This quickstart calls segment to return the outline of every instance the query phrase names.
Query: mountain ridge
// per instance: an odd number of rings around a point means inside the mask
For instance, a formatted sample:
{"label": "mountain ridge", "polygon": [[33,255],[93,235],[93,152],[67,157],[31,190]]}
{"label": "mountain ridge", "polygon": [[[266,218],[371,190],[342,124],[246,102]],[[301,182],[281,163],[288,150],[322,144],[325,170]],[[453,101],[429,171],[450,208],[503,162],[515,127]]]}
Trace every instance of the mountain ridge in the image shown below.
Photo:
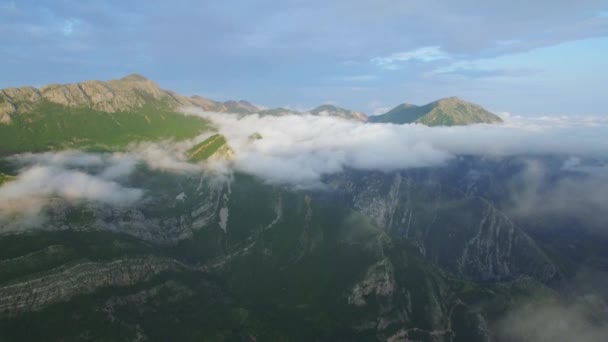
{"label": "mountain ridge", "polygon": [[429,126],[441,126],[464,125],[479,123],[501,123],[502,119],[480,106],[470,102],[465,101],[457,97],[448,97],[434,101],[422,106],[418,106],[406,103],[401,104],[384,114],[376,116],[370,117],[370,122],[403,124],[416,123],[420,123]]}
{"label": "mountain ridge", "polygon": [[[89,108],[106,113],[121,112],[140,109],[146,105],[162,103],[163,107],[176,111],[181,107],[195,107],[205,111],[246,115],[252,114],[282,116],[303,113],[285,108],[263,109],[245,100],[216,101],[199,95],[185,96],[169,90],[162,89],[154,82],[139,74],[131,74],[124,77],[107,81],[92,80],[68,84],[49,84],[37,88],[30,86],[0,89],[0,124],[10,124],[14,119],[15,115],[26,114],[34,111],[36,107],[45,101],[68,108]],[[497,116],[478,105],[453,97],[447,97],[422,106],[403,103],[384,114],[370,117],[363,113],[328,104],[324,104],[305,112],[313,115],[338,117],[351,120],[374,123],[421,123],[429,126],[452,125],[463,125],[477,123],[498,123],[503,121]]]}

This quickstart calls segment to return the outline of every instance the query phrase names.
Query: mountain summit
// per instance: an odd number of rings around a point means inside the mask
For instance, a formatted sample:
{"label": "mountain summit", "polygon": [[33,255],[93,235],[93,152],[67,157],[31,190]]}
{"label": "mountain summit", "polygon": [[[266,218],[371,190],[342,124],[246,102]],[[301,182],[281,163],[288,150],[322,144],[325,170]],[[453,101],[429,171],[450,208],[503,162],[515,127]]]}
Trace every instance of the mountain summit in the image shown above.
{"label": "mountain summit", "polygon": [[449,97],[432,102],[422,106],[418,106],[405,103],[398,106],[386,113],[378,116],[370,117],[370,122],[403,124],[412,123],[419,123],[431,126],[442,126],[465,125],[479,123],[501,123],[502,119],[478,105],[463,100],[457,97]]}

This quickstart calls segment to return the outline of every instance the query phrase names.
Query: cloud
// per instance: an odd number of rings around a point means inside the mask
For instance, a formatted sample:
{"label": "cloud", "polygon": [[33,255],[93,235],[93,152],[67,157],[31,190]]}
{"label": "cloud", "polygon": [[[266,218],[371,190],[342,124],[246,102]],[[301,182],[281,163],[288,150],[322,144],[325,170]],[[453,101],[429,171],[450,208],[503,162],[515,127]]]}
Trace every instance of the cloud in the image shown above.
{"label": "cloud", "polygon": [[[513,117],[504,125],[476,125],[456,127],[429,127],[422,125],[367,124],[336,118],[304,115],[280,117],[260,117],[253,115],[240,118],[236,115],[207,113],[189,108],[188,114],[202,116],[213,121],[235,151],[234,167],[239,171],[254,174],[271,183],[292,184],[299,186],[319,186],[323,175],[339,172],[349,168],[388,171],[402,169],[439,166],[458,155],[471,155],[500,157],[518,155],[538,154],[607,157],[608,145],[608,123],[602,119],[581,121],[566,118],[529,120],[519,117]],[[260,133],[264,139],[252,141],[248,138],[254,132]]]}
{"label": "cloud", "polygon": [[525,159],[522,171],[513,175],[507,186],[507,192],[503,210],[512,217],[516,219],[537,219],[543,229],[550,228],[557,229],[577,223],[589,231],[594,232],[606,233],[606,222],[608,222],[608,165],[605,158],[603,164],[599,164],[595,158],[587,161],[577,157],[570,157],[564,161],[561,167],[553,167],[538,159]]}
{"label": "cloud", "polygon": [[390,55],[382,57],[375,57],[370,60],[370,62],[382,68],[392,70],[398,69],[400,63],[411,61],[430,62],[448,58],[448,56],[443,52],[439,46],[429,46],[427,47],[423,47],[410,51],[394,53]]}
{"label": "cloud", "polygon": [[0,189],[0,218],[15,215],[31,218],[39,213],[42,208],[55,196],[69,201],[93,201],[116,206],[125,206],[132,205],[142,197],[143,190],[125,187],[117,183],[79,171],[64,169],[59,167],[35,165],[18,174],[16,179],[3,185]]}
{"label": "cloud", "polygon": [[367,74],[363,74],[361,75],[340,76],[333,77],[332,80],[348,82],[363,82],[372,81],[378,79],[378,76],[374,75]]}
{"label": "cloud", "polygon": [[568,304],[553,302],[543,303],[539,302],[527,303],[510,312],[498,325],[498,333],[500,340],[515,341],[562,342],[578,341],[583,342],[598,342],[605,341],[608,334],[608,325],[600,322],[591,315],[593,311],[597,312],[597,307],[603,305],[601,297],[589,297],[578,303]]}
{"label": "cloud", "polygon": [[90,201],[115,206],[131,206],[142,200],[145,194],[143,190],[122,185],[129,182],[129,178],[140,164],[144,164],[150,169],[176,173],[189,173],[202,172],[211,166],[188,163],[185,159],[184,152],[188,147],[205,138],[204,135],[193,140],[179,143],[164,142],[156,143],[140,143],[129,146],[128,151],[120,153],[89,153],[72,150],[57,152],[35,153],[26,153],[12,156],[7,159],[21,168],[15,179],[0,186],[0,220],[18,218],[21,223],[27,226],[40,225],[44,220],[41,213],[50,202],[58,199],[70,202]]}

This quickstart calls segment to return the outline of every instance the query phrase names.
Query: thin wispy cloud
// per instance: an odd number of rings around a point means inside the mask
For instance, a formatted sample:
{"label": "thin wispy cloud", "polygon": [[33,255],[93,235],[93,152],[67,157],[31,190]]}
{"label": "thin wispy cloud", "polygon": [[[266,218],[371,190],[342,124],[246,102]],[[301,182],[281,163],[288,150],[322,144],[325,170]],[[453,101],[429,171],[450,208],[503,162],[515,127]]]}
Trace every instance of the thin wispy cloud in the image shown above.
{"label": "thin wispy cloud", "polygon": [[390,70],[395,70],[400,68],[402,63],[410,61],[429,62],[440,60],[448,58],[448,55],[438,46],[429,46],[427,47],[423,47],[410,51],[400,52],[381,57],[375,57],[370,60],[370,62],[382,68]]}

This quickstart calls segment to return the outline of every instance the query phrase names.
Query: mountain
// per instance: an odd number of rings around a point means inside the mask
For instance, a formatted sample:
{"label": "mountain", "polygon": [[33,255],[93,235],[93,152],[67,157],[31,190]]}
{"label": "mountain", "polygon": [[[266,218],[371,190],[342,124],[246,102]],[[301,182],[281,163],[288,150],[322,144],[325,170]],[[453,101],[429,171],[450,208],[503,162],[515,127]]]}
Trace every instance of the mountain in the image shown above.
{"label": "mountain", "polygon": [[106,82],[96,81],[88,81],[74,84],[56,84],[44,86],[37,89],[32,87],[12,88],[0,90],[0,139],[0,155],[29,151],[40,151],[67,148],[119,149],[134,141],[151,141],[171,138],[179,140],[193,137],[208,129],[208,122],[196,117],[183,115],[178,111],[181,106],[199,106],[201,99],[192,99],[161,89],[153,82],[138,75],[132,75],[119,79]]}
{"label": "mountain", "polygon": [[317,107],[309,111],[305,112],[299,112],[294,110],[283,108],[275,108],[262,110],[257,113],[261,116],[276,116],[297,115],[310,114],[316,116],[320,116],[337,117],[345,119],[366,122],[368,117],[363,113],[342,108],[332,105],[325,104]]}
{"label": "mountain", "polygon": [[[230,141],[204,119],[179,114],[179,106],[194,106],[206,111],[269,115],[305,115],[280,108],[262,111],[246,101],[217,102],[197,96],[187,97],[165,90],[141,76],[132,75],[119,80],[1,90],[0,95],[4,123],[0,125],[0,341],[72,341],[76,340],[139,341],[518,341],[539,339],[508,337],[522,329],[552,326],[579,326],[582,333],[601,337],[607,323],[608,237],[586,229],[584,221],[538,210],[534,202],[519,194],[518,178],[532,164],[545,171],[549,183],[561,184],[585,178],[564,166],[571,156],[455,157],[439,166],[387,171],[347,169],[323,175],[320,187],[308,188],[279,184],[235,170],[204,163],[209,160],[227,159],[252,171],[268,163],[263,152],[272,133],[254,126],[245,141]],[[454,124],[473,117],[473,106],[457,99],[446,99],[421,107],[403,103],[392,111],[396,119],[412,122]],[[363,120],[362,114],[326,104],[312,110],[309,114]],[[231,144],[250,143],[256,160],[234,155]],[[569,314],[584,313],[580,316],[547,315],[536,307],[566,307]],[[143,144],[130,149],[129,144],[163,139],[181,140],[174,143]],[[535,215],[519,215],[518,205],[531,206]],[[282,171],[284,163],[272,163],[273,170]],[[459,122],[447,110],[460,110]],[[36,152],[67,149],[83,151]]]}
{"label": "mountain", "polygon": [[261,110],[257,112],[261,117],[266,116],[276,116],[297,115],[302,115],[299,112],[285,108],[280,107],[278,108],[273,108]]}
{"label": "mountain", "polygon": [[[48,223],[33,233],[0,235],[0,337],[6,341],[35,340],[41,335],[51,340],[75,340],[84,333],[109,340],[131,340],[139,335],[152,340],[252,340],[368,340],[489,341],[491,317],[526,299],[549,291],[542,282],[528,278],[554,267],[526,234],[503,219],[501,214],[479,203],[453,196],[431,199],[437,188],[427,189],[408,175],[352,174],[338,176],[329,183],[339,191],[305,192],[265,184],[252,177],[237,173],[233,179],[218,179],[205,175],[190,176],[151,170],[142,165],[128,182],[132,186],[144,186],[149,200],[128,208],[55,200],[45,211]],[[470,209],[470,215],[462,217],[461,211]],[[409,224],[412,240],[405,234]],[[509,282],[495,283],[504,276]],[[168,311],[174,319],[165,319]],[[455,238],[443,239],[449,233]]]}
{"label": "mountain", "polygon": [[384,114],[370,117],[369,122],[404,124],[415,123],[419,123],[431,126],[441,126],[464,125],[479,123],[499,123],[503,120],[494,114],[475,104],[460,99],[456,97],[451,97],[443,99],[421,106],[404,103]]}
{"label": "mountain", "polygon": [[368,121],[368,117],[363,113],[346,109],[332,105],[324,104],[313,109],[309,111],[310,114],[320,116],[327,116],[338,117],[346,119],[359,121],[364,122]]}
{"label": "mountain", "polygon": [[260,111],[260,109],[254,105],[244,100],[238,101],[227,101],[222,103],[226,108],[225,112],[241,114],[248,114],[255,113]]}

